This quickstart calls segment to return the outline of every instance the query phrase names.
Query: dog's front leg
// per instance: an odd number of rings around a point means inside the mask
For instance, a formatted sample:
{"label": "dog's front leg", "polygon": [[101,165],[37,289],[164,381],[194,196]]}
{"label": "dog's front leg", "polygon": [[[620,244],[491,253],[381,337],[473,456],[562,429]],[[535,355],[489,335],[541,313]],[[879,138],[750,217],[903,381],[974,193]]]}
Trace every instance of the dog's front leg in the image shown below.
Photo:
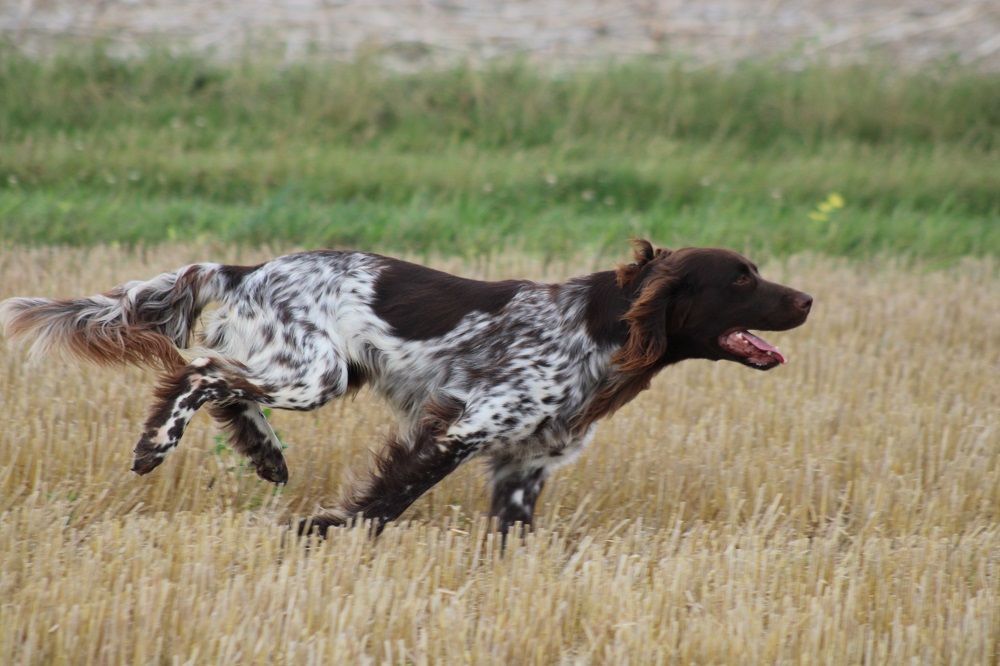
{"label": "dog's front leg", "polygon": [[313,533],[325,536],[330,527],[342,526],[360,519],[372,519],[375,534],[380,533],[388,522],[394,520],[417,499],[497,436],[496,422],[489,408],[470,410],[462,403],[453,401],[427,406],[425,417],[410,438],[392,438],[378,456],[369,477],[348,492],[339,509],[321,513],[299,525],[299,534]]}
{"label": "dog's front leg", "polygon": [[339,509],[322,513],[299,525],[299,534],[312,533],[325,536],[329,528],[346,525],[356,520],[372,519],[374,535],[381,533],[387,523],[397,518],[416,500],[450,473],[475,452],[477,446],[468,440],[449,437],[419,439],[412,447],[395,440],[389,442],[380,454],[368,479],[350,491]]}
{"label": "dog's front leg", "polygon": [[548,470],[543,466],[538,465],[509,463],[507,464],[494,464],[492,471],[492,487],[491,516],[497,519],[499,529],[504,538],[515,523],[520,523],[526,528],[532,524],[536,503],[544,485]]}

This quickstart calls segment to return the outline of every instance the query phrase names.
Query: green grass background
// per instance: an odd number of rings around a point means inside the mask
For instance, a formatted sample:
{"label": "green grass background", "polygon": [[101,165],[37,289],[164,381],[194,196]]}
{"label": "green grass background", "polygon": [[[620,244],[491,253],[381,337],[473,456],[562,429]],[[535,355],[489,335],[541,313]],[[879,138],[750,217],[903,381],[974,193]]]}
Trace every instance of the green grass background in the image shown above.
{"label": "green grass background", "polygon": [[[6,243],[152,242],[202,238],[228,242],[371,248],[470,254],[517,248],[545,255],[584,249],[621,254],[625,237],[646,234],[662,245],[719,244],[766,256],[805,251],[854,256],[898,255],[935,261],[1000,252],[1000,76],[945,63],[917,72],[898,72],[887,66],[839,67],[816,65],[797,71],[760,61],[727,69],[697,68],[678,61],[649,61],[564,72],[542,72],[525,63],[407,74],[390,73],[365,60],[350,64],[308,62],[285,67],[255,63],[214,64],[192,56],[151,55],[126,61],[113,59],[100,49],[38,60],[0,47],[0,233]],[[842,195],[847,204],[820,221],[809,216],[832,191]]]}

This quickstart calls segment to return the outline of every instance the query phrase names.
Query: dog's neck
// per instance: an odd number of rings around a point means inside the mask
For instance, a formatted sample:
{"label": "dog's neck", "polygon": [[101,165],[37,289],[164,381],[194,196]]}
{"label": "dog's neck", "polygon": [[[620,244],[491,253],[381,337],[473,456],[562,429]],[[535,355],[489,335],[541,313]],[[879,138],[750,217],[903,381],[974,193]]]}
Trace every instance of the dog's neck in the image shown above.
{"label": "dog's neck", "polygon": [[689,358],[697,358],[698,354],[691,341],[680,335],[670,337],[663,357],[642,371],[626,373],[618,369],[612,360],[615,352],[623,346],[629,335],[628,325],[623,319],[642,287],[645,271],[639,270],[630,283],[620,284],[620,271],[609,270],[582,277],[572,281],[584,287],[579,293],[586,303],[579,309],[588,333],[597,345],[610,353],[602,356],[607,360],[593,398],[586,404],[576,420],[578,427],[585,428],[597,420],[613,413],[648,387],[652,378],[667,366]]}
{"label": "dog's neck", "polygon": [[610,270],[592,274],[578,280],[586,286],[583,296],[586,300],[583,310],[585,323],[588,333],[599,346],[619,347],[627,340],[628,328],[622,317],[628,310],[635,296],[636,289],[634,285],[619,286],[616,271]]}

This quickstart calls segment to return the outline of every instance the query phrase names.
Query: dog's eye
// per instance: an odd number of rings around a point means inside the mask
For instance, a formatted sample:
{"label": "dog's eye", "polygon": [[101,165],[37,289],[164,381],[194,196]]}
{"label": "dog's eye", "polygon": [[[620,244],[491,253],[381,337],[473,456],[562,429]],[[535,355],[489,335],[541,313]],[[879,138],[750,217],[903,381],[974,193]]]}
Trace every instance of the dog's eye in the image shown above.
{"label": "dog's eye", "polygon": [[742,274],[734,280],[733,285],[742,287],[745,286],[749,286],[752,282],[752,277],[748,274]]}

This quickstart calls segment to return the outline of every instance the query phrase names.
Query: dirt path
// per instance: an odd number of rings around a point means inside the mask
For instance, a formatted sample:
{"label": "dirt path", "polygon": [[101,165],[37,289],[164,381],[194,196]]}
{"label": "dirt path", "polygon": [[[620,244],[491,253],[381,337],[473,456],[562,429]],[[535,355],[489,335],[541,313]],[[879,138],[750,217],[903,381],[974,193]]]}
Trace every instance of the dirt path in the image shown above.
{"label": "dirt path", "polygon": [[988,0],[700,0],[621,0],[613,3],[594,0],[374,0],[356,3],[345,0],[290,0],[283,2],[256,0],[0,0],[0,35],[31,53],[43,53],[68,40],[106,39],[118,53],[135,53],[150,45],[192,49],[227,59],[264,48],[289,61],[313,54],[345,60],[369,52],[398,67],[419,67],[467,59],[475,61],[520,55],[539,62],[569,64],[609,58],[676,53],[702,63],[734,61],[754,56],[777,56],[793,64],[816,56],[843,62],[857,60],[875,52],[911,68],[947,56],[991,70],[1000,70],[1000,3]]}

